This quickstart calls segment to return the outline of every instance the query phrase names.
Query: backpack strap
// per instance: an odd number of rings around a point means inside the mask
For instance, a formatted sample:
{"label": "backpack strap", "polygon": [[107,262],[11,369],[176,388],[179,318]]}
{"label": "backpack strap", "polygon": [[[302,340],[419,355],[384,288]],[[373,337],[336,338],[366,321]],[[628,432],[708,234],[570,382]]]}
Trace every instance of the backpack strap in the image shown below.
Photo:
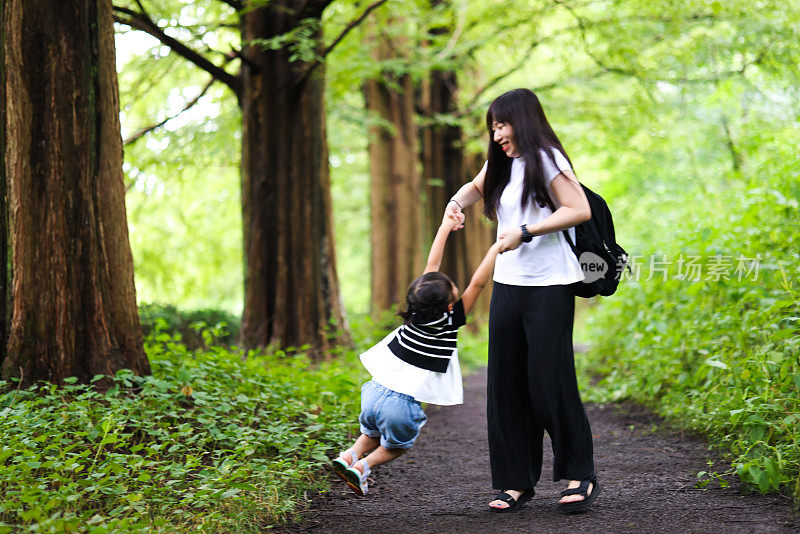
{"label": "backpack strap", "polygon": [[576,246],[573,242],[569,233],[569,229],[567,229],[562,231],[571,249],[576,256],[577,256],[577,254],[575,250]]}

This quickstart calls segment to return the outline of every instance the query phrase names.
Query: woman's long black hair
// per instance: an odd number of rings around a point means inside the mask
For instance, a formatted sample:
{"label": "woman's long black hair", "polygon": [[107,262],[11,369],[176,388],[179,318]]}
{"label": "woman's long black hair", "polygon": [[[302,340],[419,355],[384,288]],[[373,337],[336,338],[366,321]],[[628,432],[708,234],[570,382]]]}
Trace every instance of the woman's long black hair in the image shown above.
{"label": "woman's long black hair", "polygon": [[521,206],[525,206],[528,200],[534,201],[541,207],[548,206],[552,210],[556,209],[547,189],[540,152],[543,148],[548,157],[556,164],[551,148],[557,149],[571,162],[562,145],[549,123],[537,96],[530,89],[520,88],[506,92],[495,99],[487,111],[486,122],[489,133],[488,162],[484,185],[484,213],[489,219],[494,220],[503,190],[509,182],[512,162],[513,158],[506,155],[499,144],[494,141],[492,126],[494,122],[511,124],[513,131],[513,140],[518,153],[525,161],[524,183]]}

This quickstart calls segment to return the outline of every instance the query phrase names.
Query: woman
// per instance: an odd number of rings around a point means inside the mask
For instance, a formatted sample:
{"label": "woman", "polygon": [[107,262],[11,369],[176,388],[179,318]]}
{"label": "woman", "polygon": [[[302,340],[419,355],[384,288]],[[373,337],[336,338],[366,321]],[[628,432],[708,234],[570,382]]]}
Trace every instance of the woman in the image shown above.
{"label": "woman", "polygon": [[499,512],[513,511],[532,498],[541,471],[543,433],[546,429],[552,441],[554,456],[554,482],[565,478],[570,481],[559,502],[561,512],[575,512],[587,509],[600,491],[594,472],[591,431],[578,391],[573,358],[572,334],[575,300],[569,285],[583,279],[582,269],[561,231],[569,229],[574,243],[574,226],[591,218],[589,203],[571,168],[571,162],[547,120],[536,95],[528,89],[514,89],[495,99],[486,115],[490,138],[487,163],[473,181],[463,185],[447,205],[446,214],[463,224],[462,208],[484,199],[484,214],[498,222],[499,255],[496,261],[490,312],[487,416],[493,488],[501,490],[489,506]]}

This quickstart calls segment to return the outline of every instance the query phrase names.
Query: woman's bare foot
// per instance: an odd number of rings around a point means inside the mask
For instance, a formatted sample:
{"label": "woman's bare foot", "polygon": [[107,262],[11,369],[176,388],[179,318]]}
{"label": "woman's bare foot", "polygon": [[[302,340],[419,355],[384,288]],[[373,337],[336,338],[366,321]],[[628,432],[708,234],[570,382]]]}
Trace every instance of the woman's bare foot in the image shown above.
{"label": "woman's bare foot", "polygon": [[[499,500],[494,500],[489,503],[489,507],[501,509],[508,508],[509,504],[503,501]],[[506,493],[512,497],[516,500],[522,495],[523,491],[519,490],[501,490]]]}
{"label": "woman's bare foot", "polygon": [[[562,497],[559,501],[559,503],[563,503],[576,502],[584,500],[584,496],[577,494],[575,495],[570,495]],[[573,480],[569,482],[567,489],[572,489],[580,487],[580,481]],[[587,490],[587,495],[591,495],[594,488],[594,484],[590,483]]]}

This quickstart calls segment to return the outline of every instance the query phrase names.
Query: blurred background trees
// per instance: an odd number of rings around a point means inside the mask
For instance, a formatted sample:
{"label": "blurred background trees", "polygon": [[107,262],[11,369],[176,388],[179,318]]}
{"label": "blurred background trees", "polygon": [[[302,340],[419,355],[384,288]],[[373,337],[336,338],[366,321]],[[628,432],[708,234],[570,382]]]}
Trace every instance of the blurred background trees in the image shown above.
{"label": "blurred background trees", "polygon": [[[311,2],[221,2],[209,5],[171,6],[163,13],[152,13],[138,0],[133,7],[115,6],[118,22],[150,35],[173,53],[211,76],[200,97],[215,80],[224,84],[234,95],[242,114],[240,166],[244,261],[244,296],[241,341],[247,349],[272,345],[307,346],[323,352],[347,338],[336,272],[330,197],[326,119],[324,108],[324,56],[331,50],[323,47],[320,19],[331,0],[319,0]],[[185,35],[172,35],[159,24],[173,16],[168,25],[175,25]],[[227,50],[217,50],[209,43],[227,37]],[[231,75],[225,64],[235,61],[239,72]],[[198,19],[208,21],[212,26],[197,26]],[[240,35],[231,35],[230,29],[239,27]],[[185,7],[195,8],[196,13],[186,14]],[[298,36],[292,47],[292,35]]]}
{"label": "blurred background trees", "polygon": [[[443,204],[456,187],[478,172],[487,140],[482,120],[488,103],[503,90],[526,85],[539,93],[583,180],[631,199],[644,192],[692,187],[730,170],[740,174],[751,169],[752,136],[768,134],[767,121],[788,119],[792,89],[791,73],[781,66],[793,62],[793,26],[768,15],[778,5],[755,8],[746,3],[684,2],[653,6],[636,2],[532,2],[511,7],[499,2],[396,2],[380,5],[349,31],[324,58],[325,99],[338,269],[346,308],[355,313],[388,307],[418,268]],[[142,301],[165,300],[185,307],[214,306],[237,312],[243,308],[241,250],[239,219],[241,118],[257,114],[240,107],[235,92],[209,82],[209,75],[159,41],[122,24],[118,26],[124,127],[128,137],[150,125],[178,115],[125,146],[131,225],[143,229],[133,240]],[[241,59],[241,50],[264,50],[265,55],[282,46],[296,70],[314,62],[370,5],[335,1],[322,11],[318,28],[309,19],[295,28],[241,38],[239,6],[211,1],[144,3],[163,33],[185,42],[237,76],[249,68]],[[417,263],[392,283],[387,268],[377,269],[385,279],[364,276],[379,262],[369,236],[382,233],[381,244],[391,241],[381,224],[391,225],[413,243],[411,252],[395,255],[396,262]],[[403,201],[402,220],[390,213],[381,222],[371,210],[384,210],[370,195],[391,173],[394,188],[407,181],[410,193],[423,199],[413,207]],[[308,126],[283,120],[268,136],[275,144]],[[394,117],[378,99],[377,90],[397,104]],[[403,150],[392,156],[372,151],[387,150],[389,143],[404,143]],[[299,226],[316,226],[308,220],[297,210],[291,215]],[[311,235],[303,235],[306,253],[311,253]],[[406,168],[384,169],[392,160]],[[455,239],[451,252],[466,247]],[[628,239],[648,238],[637,230]],[[261,210],[277,217],[277,207]],[[691,193],[684,201],[702,201]],[[139,10],[135,3],[120,8]]]}
{"label": "blurred background trees", "polygon": [[[655,5],[634,1],[536,1],[518,5],[439,0],[277,2],[119,0],[115,7],[126,196],[139,302],[157,302],[187,309],[218,308],[242,317],[241,343],[248,348],[274,343],[323,351],[349,339],[346,314],[380,313],[395,305],[419,270],[447,198],[480,169],[488,138],[483,120],[488,103],[501,92],[521,85],[537,91],[581,178],[609,198],[616,215],[631,223],[620,225],[620,240],[634,249],[686,230],[686,217],[721,216],[718,191],[740,185],[749,196],[779,162],[787,162],[796,138],[797,68],[795,9],[771,2],[678,2]],[[466,231],[453,235],[443,267],[463,286],[493,237],[493,229],[474,207]]]}

